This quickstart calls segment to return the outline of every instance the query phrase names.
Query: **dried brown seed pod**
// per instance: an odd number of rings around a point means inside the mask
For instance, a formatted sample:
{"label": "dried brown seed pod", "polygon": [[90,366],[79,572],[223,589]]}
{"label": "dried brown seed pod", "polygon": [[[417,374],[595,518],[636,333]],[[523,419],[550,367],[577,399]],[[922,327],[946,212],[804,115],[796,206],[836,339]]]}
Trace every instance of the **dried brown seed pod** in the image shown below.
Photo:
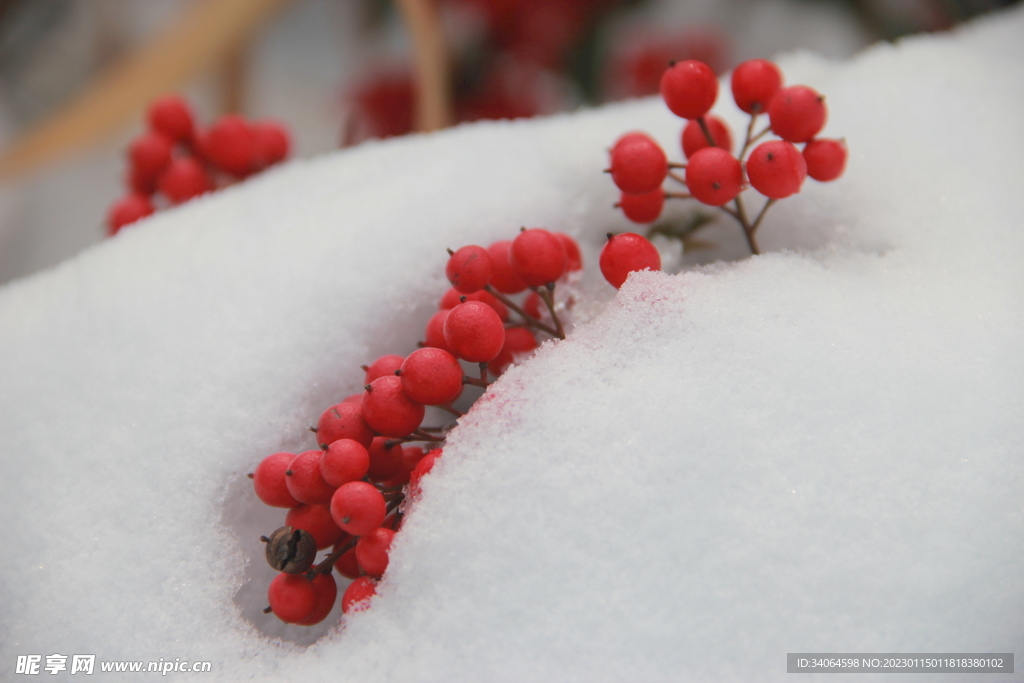
{"label": "dried brown seed pod", "polygon": [[289,526],[284,526],[273,532],[269,537],[260,537],[266,544],[266,558],[271,567],[281,572],[297,574],[306,572],[312,567],[317,550],[315,540],[309,532]]}

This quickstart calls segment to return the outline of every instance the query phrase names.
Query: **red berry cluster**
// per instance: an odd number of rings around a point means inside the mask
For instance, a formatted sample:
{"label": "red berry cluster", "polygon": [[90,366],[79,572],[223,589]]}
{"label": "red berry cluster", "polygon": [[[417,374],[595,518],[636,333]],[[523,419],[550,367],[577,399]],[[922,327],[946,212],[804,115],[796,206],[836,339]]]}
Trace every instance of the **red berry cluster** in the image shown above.
{"label": "red berry cluster", "polygon": [[[267,562],[281,572],[268,586],[269,611],[288,623],[310,625],[321,622],[331,610],[339,592],[332,570],[351,581],[340,600],[344,614],[366,607],[388,565],[388,553],[405,511],[405,500],[416,498],[420,479],[433,468],[452,424],[433,427],[423,425],[427,406],[436,406],[458,417],[463,414],[452,405],[461,396],[466,385],[486,388],[489,374],[500,375],[516,357],[537,347],[537,332],[564,339],[554,300],[555,283],[583,267],[578,245],[568,235],[525,227],[513,240],[497,242],[486,248],[472,244],[450,252],[445,272],[452,286],[441,298],[438,311],[427,323],[424,342],[408,356],[386,355],[363,367],[365,390],[325,410],[314,429],[318,448],[300,453],[275,453],[263,459],[251,475],[256,495],[269,506],[288,508],[284,526],[265,538]],[[462,363],[479,370],[479,377],[467,375]],[[316,552],[329,549],[329,554],[315,565]],[[529,290],[522,300],[512,298]]]}
{"label": "red berry cluster", "polygon": [[[723,120],[709,113],[718,96],[718,79],[705,63],[691,59],[672,64],[661,77],[661,96],[672,113],[689,120],[680,137],[687,164],[670,163],[663,149],[644,133],[630,133],[621,137],[612,148],[609,172],[622,193],[618,205],[632,222],[653,223],[661,215],[665,198],[691,198],[729,213],[741,224],[752,253],[759,253],[755,233],[767,209],[775,201],[799,192],[807,175],[819,181],[831,181],[842,175],[847,155],[844,141],[816,137],[826,123],[827,111],[823,95],[804,85],[784,87],[781,71],[771,61],[756,59],[741,63],[732,73],[731,88],[736,105],[751,117],[740,154],[733,156],[733,136]],[[757,216],[750,220],[740,195],[750,185],[768,199]],[[668,177],[686,187],[688,193],[666,192],[661,185]],[[758,133],[754,133],[757,117],[766,113],[770,123]],[[780,138],[759,143],[747,154],[753,144],[770,132]],[[678,169],[686,171],[683,177],[674,172]]]}
{"label": "red berry cluster", "polygon": [[277,121],[249,121],[235,114],[225,115],[204,131],[197,131],[191,107],[178,95],[167,95],[153,101],[147,111],[148,130],[131,142],[128,151],[129,168],[126,178],[128,193],[111,206],[108,213],[108,234],[113,235],[124,226],[153,213],[159,203],[178,204],[211,190],[249,176],[285,159],[288,155],[290,143],[288,130]]}

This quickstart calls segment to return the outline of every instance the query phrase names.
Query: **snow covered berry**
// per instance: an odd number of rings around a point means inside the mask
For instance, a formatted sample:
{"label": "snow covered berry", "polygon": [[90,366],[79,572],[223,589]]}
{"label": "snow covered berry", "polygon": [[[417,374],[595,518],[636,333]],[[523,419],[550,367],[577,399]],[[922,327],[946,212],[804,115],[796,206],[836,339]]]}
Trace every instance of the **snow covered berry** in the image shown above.
{"label": "snow covered berry", "polygon": [[[393,374],[379,378],[367,385],[361,407],[363,416],[367,424],[380,435],[398,438],[407,436],[419,427],[424,417],[425,409],[422,404],[411,399],[402,389],[402,380]],[[497,318],[492,309],[481,304],[476,304],[485,307]]]}
{"label": "snow covered berry", "polygon": [[618,139],[612,148],[610,170],[613,181],[620,190],[627,193],[638,194],[650,192],[661,186],[668,173],[668,161],[664,151],[655,141],[645,134],[635,132],[624,135]]}
{"label": "snow covered berry", "polygon": [[123,227],[153,213],[154,208],[148,197],[136,192],[132,192],[114,203],[109,209],[107,221],[109,235],[114,235]]}
{"label": "snow covered berry", "polygon": [[367,576],[363,576],[356,579],[348,586],[344,592],[341,600],[342,612],[348,614],[365,610],[370,606],[370,601],[376,593],[374,580]]}
{"label": "snow covered berry", "polygon": [[825,182],[834,180],[843,174],[847,157],[847,149],[844,141],[824,138],[817,138],[810,141],[805,147],[802,153],[807,165],[807,174],[816,180]]}
{"label": "snow covered berry", "polygon": [[451,255],[446,265],[446,276],[454,289],[463,294],[471,294],[480,290],[489,283],[492,275],[493,265],[491,256],[487,249],[476,245],[469,245],[459,249]]}
{"label": "snow covered berry", "polygon": [[746,164],[747,174],[751,184],[758,192],[772,199],[780,199],[798,193],[807,174],[807,164],[802,154],[793,144],[779,139],[762,143],[755,148],[749,156]]}
{"label": "snow covered berry", "polygon": [[740,162],[730,152],[718,147],[706,147],[699,150],[688,160],[685,177],[687,186],[692,196],[702,203],[713,206],[721,206],[733,200],[741,191],[743,184],[743,172]]}
{"label": "snow covered berry", "polygon": [[705,116],[714,104],[718,94],[718,80],[711,68],[705,63],[695,60],[678,61],[663,73],[660,84],[660,92],[668,108],[680,118],[694,119]]}
{"label": "snow covered berry", "polygon": [[809,141],[823,128],[827,117],[827,109],[822,95],[807,86],[797,85],[778,90],[768,107],[771,130],[783,140],[796,143]]}
{"label": "snow covered berry", "polygon": [[665,194],[661,187],[652,192],[643,194],[630,194],[622,193],[618,204],[626,217],[630,220],[637,223],[652,223],[660,216],[664,206]]}
{"label": "snow covered berry", "polygon": [[615,287],[620,288],[631,272],[647,269],[654,270],[660,270],[661,266],[660,256],[656,248],[643,236],[633,233],[625,233],[617,235],[610,235],[599,257],[599,265],[602,273],[607,281]]}
{"label": "snow covered berry", "polygon": [[735,102],[740,109],[749,114],[764,113],[767,109],[769,104],[776,93],[781,89],[783,80],[781,72],[773,62],[763,59],[753,59],[742,63],[735,68],[731,77],[731,88]]}

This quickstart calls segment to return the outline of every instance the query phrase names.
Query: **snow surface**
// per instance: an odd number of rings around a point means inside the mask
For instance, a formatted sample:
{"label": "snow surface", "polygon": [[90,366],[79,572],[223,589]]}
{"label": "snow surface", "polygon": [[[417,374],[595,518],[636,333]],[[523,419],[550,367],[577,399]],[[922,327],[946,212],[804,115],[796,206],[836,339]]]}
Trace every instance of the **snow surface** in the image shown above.
{"label": "snow surface", "polygon": [[[846,176],[835,184],[814,184],[772,209],[761,231],[763,257],[745,258],[736,226],[714,228],[722,261],[672,274],[635,275],[617,296],[594,275],[595,255],[606,231],[632,229],[610,206],[616,195],[603,169],[606,147],[625,130],[648,129],[673,150],[680,124],[654,99],[542,120],[476,124],[436,134],[371,144],[283,168],[149,219],[51,270],[0,288],[0,512],[0,669],[11,676],[17,654],[96,654],[99,660],[210,660],[215,670],[203,680],[744,681],[785,679],[786,652],[1024,652],[1023,386],[1024,248],[1018,198],[1024,175],[1020,113],[1024,100],[1024,12],[1018,9],[949,34],[876,46],[848,63],[831,63],[803,52],[780,59],[789,83],[807,83],[827,94],[831,117],[825,135],[846,137],[852,154]],[[245,476],[266,453],[312,446],[306,428],[324,408],[360,387],[359,365],[383,353],[411,351],[443,287],[444,248],[508,237],[522,224],[568,231],[583,240],[592,271],[581,287],[609,304],[589,307],[567,342],[551,343],[500,380],[457,428],[393,550],[391,567],[371,610],[337,625],[299,632],[260,614],[269,577],[257,537],[280,524],[281,514],[258,503]],[[738,126],[743,121],[723,97],[718,108]]]}

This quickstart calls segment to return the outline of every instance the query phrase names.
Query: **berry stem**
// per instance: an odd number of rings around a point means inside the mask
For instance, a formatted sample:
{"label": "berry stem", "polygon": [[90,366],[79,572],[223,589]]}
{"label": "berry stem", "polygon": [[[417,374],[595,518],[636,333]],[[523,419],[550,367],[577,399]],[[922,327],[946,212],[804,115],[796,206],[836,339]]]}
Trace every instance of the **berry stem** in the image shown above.
{"label": "berry stem", "polygon": [[742,160],[746,154],[753,140],[752,139],[753,131],[757,117],[760,112],[760,108],[758,104],[754,104],[754,110],[750,116],[750,120],[746,132],[744,143],[738,158]]}
{"label": "berry stem", "polygon": [[556,327],[556,336],[560,339],[566,339],[563,327],[554,309],[553,297],[554,283],[549,283],[543,288],[534,288],[547,307],[551,315]]}
{"label": "berry stem", "polygon": [[718,146],[706,122],[705,118],[702,116],[696,119],[710,147],[718,147]]}
{"label": "berry stem", "polygon": [[734,201],[736,208],[735,215],[739,221],[742,227],[749,246],[753,255],[759,255],[760,253],[752,228],[746,213],[745,207],[740,196],[737,196]]}
{"label": "berry stem", "polygon": [[665,192],[664,195],[667,199],[668,198],[688,199],[692,198],[692,195],[687,193],[681,193]]}
{"label": "berry stem", "polygon": [[758,228],[764,216],[768,209],[777,199],[771,198],[765,203],[755,220],[750,229],[752,235]]}
{"label": "berry stem", "polygon": [[686,164],[679,163],[673,162],[669,162],[668,164],[668,168],[673,169],[686,169]]}
{"label": "berry stem", "polygon": [[488,377],[487,373],[488,369],[488,364],[485,362],[480,362],[479,364],[480,380],[486,384],[488,381]]}
{"label": "berry stem", "polygon": [[456,409],[449,403],[449,404],[438,405],[437,407],[442,409],[457,417],[462,417],[464,414]]}
{"label": "berry stem", "polygon": [[674,173],[670,171],[667,175],[674,180],[682,185],[686,186],[685,179]]}
{"label": "berry stem", "polygon": [[491,285],[487,285],[483,288],[505,305],[523,318],[525,324],[536,329],[543,331],[553,336],[557,336],[556,330],[528,314],[514,302],[502,293],[495,289]]}
{"label": "berry stem", "polygon": [[356,545],[359,537],[354,537],[336,550],[332,552],[329,556],[313,567],[307,574],[307,578],[311,579],[318,574],[325,574],[330,572],[339,558]]}
{"label": "berry stem", "polygon": [[464,385],[470,385],[482,388],[487,388],[488,384],[486,381],[479,379],[466,375],[465,374],[462,381]]}
{"label": "berry stem", "polygon": [[435,436],[428,433],[422,430],[418,429],[411,434],[418,438],[414,440],[435,442],[439,442],[444,441],[444,438]]}

